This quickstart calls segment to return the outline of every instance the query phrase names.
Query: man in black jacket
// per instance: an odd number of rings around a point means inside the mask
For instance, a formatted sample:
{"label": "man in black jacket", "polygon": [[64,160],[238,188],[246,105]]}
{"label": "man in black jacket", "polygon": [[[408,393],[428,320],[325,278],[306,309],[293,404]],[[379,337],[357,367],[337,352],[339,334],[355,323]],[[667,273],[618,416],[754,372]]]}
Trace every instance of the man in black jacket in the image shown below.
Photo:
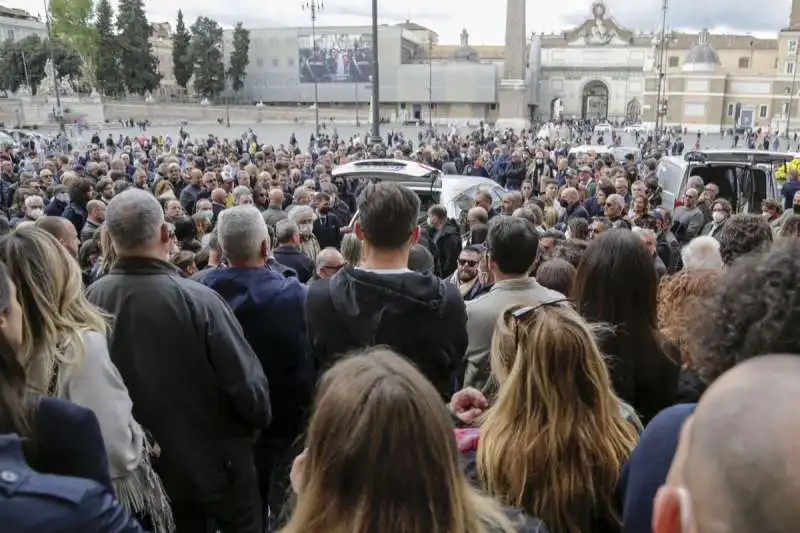
{"label": "man in black jacket", "polygon": [[109,274],[94,283],[87,292],[89,300],[115,317],[109,352],[129,391],[135,418],[150,432],[162,451],[152,464],[161,477],[171,503],[178,533],[186,531],[261,532],[262,522],[252,449],[254,439],[272,420],[266,377],[234,314],[216,292],[194,281],[182,278],[166,260],[171,246],[169,230],[159,203],[148,191],[132,188],[115,197],[106,208],[106,225],[119,259]]}
{"label": "man in black jacket", "polygon": [[447,212],[445,207],[441,205],[434,205],[428,209],[430,238],[436,248],[439,261],[439,270],[436,274],[441,278],[445,279],[450,277],[457,268],[457,261],[462,248],[462,241],[457,223],[453,220],[447,218]]}
{"label": "man in black jacket", "polygon": [[330,195],[324,192],[317,192],[314,197],[316,208],[316,218],[313,223],[313,232],[319,243],[321,249],[332,247],[338,249],[341,244],[342,236],[340,228],[344,225],[332,211],[331,202],[332,200]]}
{"label": "man in black jacket", "polygon": [[308,326],[313,351],[321,372],[332,365],[338,357],[356,349],[379,345],[387,345],[410,360],[436,386],[443,398],[448,398],[457,388],[456,376],[468,343],[465,305],[457,287],[432,275],[413,272],[407,268],[410,247],[419,237],[418,217],[420,201],[414,192],[395,183],[383,182],[366,186],[359,200],[360,217],[355,227],[356,235],[363,241],[362,262],[358,268],[346,267],[330,278],[317,281],[310,286],[306,303]]}
{"label": "man in black jacket", "polygon": [[309,281],[314,274],[315,266],[313,261],[299,250],[300,236],[298,225],[294,221],[288,220],[281,220],[276,225],[276,238],[277,246],[273,251],[273,256],[278,263],[293,270],[301,283],[305,283]]}

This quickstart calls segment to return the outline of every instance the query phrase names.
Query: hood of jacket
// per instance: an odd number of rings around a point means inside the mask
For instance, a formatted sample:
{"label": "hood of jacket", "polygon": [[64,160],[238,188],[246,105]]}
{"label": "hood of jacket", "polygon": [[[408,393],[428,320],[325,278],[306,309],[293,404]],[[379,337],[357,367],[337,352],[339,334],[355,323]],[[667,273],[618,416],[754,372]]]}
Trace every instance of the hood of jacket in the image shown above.
{"label": "hood of jacket", "polygon": [[394,274],[380,274],[347,266],[330,279],[330,292],[333,305],[337,312],[344,317],[347,323],[352,325],[351,331],[358,336],[366,343],[370,343],[385,316],[392,315],[407,314],[418,317],[442,314],[446,291],[445,283],[433,275],[414,272]]}

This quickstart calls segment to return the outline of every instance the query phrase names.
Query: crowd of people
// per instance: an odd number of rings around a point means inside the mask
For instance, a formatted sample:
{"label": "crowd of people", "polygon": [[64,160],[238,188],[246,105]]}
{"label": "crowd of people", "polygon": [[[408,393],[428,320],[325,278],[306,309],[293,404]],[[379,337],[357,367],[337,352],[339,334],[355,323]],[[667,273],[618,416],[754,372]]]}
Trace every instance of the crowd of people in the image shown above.
{"label": "crowd of people", "polygon": [[[800,523],[793,500],[792,418],[782,413],[799,389],[800,341],[795,324],[800,271],[800,180],[792,174],[780,200],[764,200],[761,214],[736,213],[715,184],[693,176],[675,210],[662,205],[657,151],[640,161],[589,152],[572,161],[547,140],[482,129],[474,134],[426,139],[415,149],[401,139],[377,149],[331,139],[323,149],[259,145],[256,139],[185,141],[179,149],[142,138],[51,156],[0,152],[0,350],[0,521],[3,531],[238,533],[431,533],[642,533],[792,532]],[[477,191],[472,207],[456,215],[438,203],[423,210],[417,193],[396,183],[332,177],[335,166],[372,155],[418,160],[450,174],[479,174],[494,179],[508,191],[499,204],[485,191]]]}

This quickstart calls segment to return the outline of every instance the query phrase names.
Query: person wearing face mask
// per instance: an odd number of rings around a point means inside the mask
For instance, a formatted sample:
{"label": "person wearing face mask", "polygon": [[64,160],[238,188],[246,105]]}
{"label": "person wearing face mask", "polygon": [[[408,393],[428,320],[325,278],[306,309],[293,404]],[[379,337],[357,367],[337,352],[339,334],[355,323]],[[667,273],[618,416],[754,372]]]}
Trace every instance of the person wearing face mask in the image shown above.
{"label": "person wearing face mask", "polygon": [[54,186],[52,192],[52,196],[50,201],[45,208],[44,214],[48,216],[61,216],[69,203],[70,199],[66,186],[58,184]]}
{"label": "person wearing face mask", "polygon": [[700,235],[705,235],[717,238],[726,221],[730,218],[732,209],[731,203],[724,199],[716,199],[711,205],[712,221],[705,225]]}
{"label": "person wearing face mask", "polygon": [[581,196],[578,190],[570,187],[563,190],[559,202],[563,210],[561,216],[559,223],[565,227],[568,221],[575,218],[582,218],[588,221],[590,216],[586,209],[581,204]]}
{"label": "person wearing face mask", "polygon": [[340,229],[343,224],[332,211],[331,205],[332,201],[331,197],[328,193],[322,192],[314,194],[314,200],[316,207],[316,218],[313,222],[313,226],[312,231],[318,242],[321,249],[332,247],[338,249],[341,244],[342,234]]}
{"label": "person wearing face mask", "polygon": [[44,215],[44,201],[41,196],[36,195],[32,195],[25,198],[23,210],[23,216],[12,218],[9,224],[11,228],[15,228],[21,223],[27,221],[34,222]]}
{"label": "person wearing face mask", "polygon": [[296,223],[298,227],[300,235],[300,242],[298,246],[299,250],[307,256],[313,263],[321,250],[319,243],[313,232],[313,223],[315,215],[314,211],[310,206],[304,205],[297,205],[289,210],[287,219]]}

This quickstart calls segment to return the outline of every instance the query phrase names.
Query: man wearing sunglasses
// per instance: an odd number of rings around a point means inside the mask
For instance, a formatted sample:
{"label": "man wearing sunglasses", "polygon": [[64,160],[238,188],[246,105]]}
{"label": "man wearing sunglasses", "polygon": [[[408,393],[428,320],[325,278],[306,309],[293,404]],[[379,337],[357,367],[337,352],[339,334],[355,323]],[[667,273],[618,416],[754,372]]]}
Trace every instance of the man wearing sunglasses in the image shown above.
{"label": "man wearing sunglasses", "polygon": [[490,376],[489,355],[491,340],[498,317],[512,305],[532,306],[564,299],[564,295],[541,286],[530,274],[537,255],[539,244],[539,235],[532,223],[522,218],[503,216],[491,221],[486,243],[488,251],[488,264],[495,281],[489,293],[467,303],[469,345],[466,354],[466,368],[463,386],[483,390]]}
{"label": "man wearing sunglasses", "polygon": [[459,290],[465,301],[473,300],[481,291],[482,287],[478,276],[479,268],[479,264],[482,254],[482,250],[480,246],[470,246],[462,250],[457,261],[457,269],[449,279]]}

